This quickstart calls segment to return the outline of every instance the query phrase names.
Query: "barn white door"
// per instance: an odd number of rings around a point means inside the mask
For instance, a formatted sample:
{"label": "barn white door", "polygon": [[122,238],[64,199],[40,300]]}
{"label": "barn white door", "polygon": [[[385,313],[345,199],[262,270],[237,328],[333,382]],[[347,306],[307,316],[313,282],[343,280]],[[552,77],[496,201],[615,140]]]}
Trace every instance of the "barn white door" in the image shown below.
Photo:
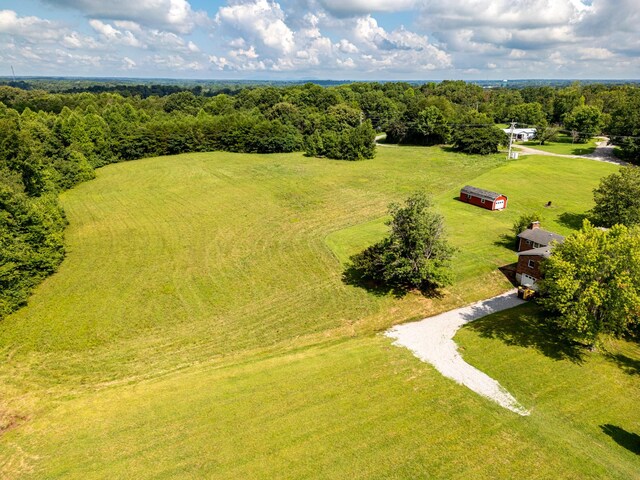
{"label": "barn white door", "polygon": [[505,208],[505,201],[502,199],[495,201],[495,208],[496,210],[500,210]]}

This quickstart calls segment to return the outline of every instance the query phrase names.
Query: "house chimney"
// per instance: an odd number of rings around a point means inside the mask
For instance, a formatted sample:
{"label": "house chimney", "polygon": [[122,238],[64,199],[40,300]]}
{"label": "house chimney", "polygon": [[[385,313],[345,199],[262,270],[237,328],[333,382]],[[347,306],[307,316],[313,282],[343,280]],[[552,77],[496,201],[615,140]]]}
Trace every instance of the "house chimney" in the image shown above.
{"label": "house chimney", "polygon": [[538,221],[534,221],[529,225],[529,229],[536,229],[540,228],[540,222]]}

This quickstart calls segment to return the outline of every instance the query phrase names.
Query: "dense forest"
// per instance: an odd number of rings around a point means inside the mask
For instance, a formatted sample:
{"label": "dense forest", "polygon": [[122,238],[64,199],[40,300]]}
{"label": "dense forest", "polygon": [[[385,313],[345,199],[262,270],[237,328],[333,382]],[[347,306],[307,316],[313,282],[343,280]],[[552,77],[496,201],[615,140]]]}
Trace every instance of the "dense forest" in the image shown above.
{"label": "dense forest", "polygon": [[561,129],[571,133],[578,143],[600,133],[608,134],[622,157],[637,164],[640,160],[640,87],[632,85],[573,84],[567,87],[529,86],[519,89],[496,88],[488,89],[456,80],[420,85],[405,83],[354,83],[324,88],[315,84],[230,88],[213,93],[199,86],[187,88],[163,85],[86,87],[83,92],[54,92],[31,88],[29,83],[0,87],[0,319],[26,302],[33,287],[56,269],[64,257],[63,234],[66,220],[57,198],[60,192],[95,176],[94,169],[110,163],[162,155],[215,150],[262,153],[303,151],[309,155],[351,160],[371,159],[375,153],[374,136],[385,132],[389,142],[423,145],[449,144],[461,151],[489,154],[506,138],[494,124],[516,121],[519,126],[536,126],[541,141]]}

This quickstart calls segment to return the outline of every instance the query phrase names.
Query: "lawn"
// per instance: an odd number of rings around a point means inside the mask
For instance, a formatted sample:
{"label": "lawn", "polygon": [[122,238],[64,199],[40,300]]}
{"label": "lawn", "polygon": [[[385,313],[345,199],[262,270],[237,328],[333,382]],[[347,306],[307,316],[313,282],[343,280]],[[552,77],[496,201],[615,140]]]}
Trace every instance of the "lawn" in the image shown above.
{"label": "lawn", "polygon": [[535,140],[532,141],[522,142],[522,144],[536,149],[551,153],[569,155],[586,155],[594,152],[596,148],[596,143],[597,141],[594,137],[585,143],[574,143],[572,137],[568,135],[560,134],[555,142],[546,142],[545,145],[541,145]]}
{"label": "lawn", "polygon": [[[511,223],[522,211],[544,210],[543,225],[564,234],[577,226],[599,178],[616,170],[612,165],[584,160],[538,157],[506,163],[503,156],[475,157],[445,152],[437,148],[386,147],[370,162],[343,162],[289,155],[194,154],[137,161],[100,168],[97,179],[65,193],[62,198],[70,223],[66,236],[68,255],[58,273],[41,284],[27,306],[0,324],[0,429],[0,476],[46,478],[197,478],[290,478],[313,477],[403,478],[421,476],[490,478],[520,471],[521,476],[585,478],[613,465],[611,478],[623,478],[637,463],[621,454],[602,431],[564,430],[550,403],[524,421],[448,381],[376,333],[394,324],[434,313],[501,292],[510,285],[495,268],[516,260],[507,237]],[[429,191],[446,219],[452,242],[460,249],[455,264],[456,282],[440,300],[412,294],[400,299],[343,282],[343,265],[351,254],[383,237],[386,206],[419,188]],[[490,212],[453,200],[459,188],[466,183],[507,193],[510,204],[505,212]],[[502,340],[478,336],[476,343],[489,342],[497,368],[512,355],[523,360],[518,369],[527,370],[529,360]],[[495,374],[523,403],[531,397],[516,387],[519,372]],[[536,374],[549,379],[539,394],[552,387],[555,370],[543,362]],[[612,383],[634,377],[609,361]],[[634,426],[618,421],[611,424],[634,432]],[[591,371],[591,363],[584,363],[583,376]],[[565,456],[558,453],[576,440]],[[541,208],[551,198],[553,208]]]}
{"label": "lawn", "polygon": [[[430,367],[415,360],[406,350],[391,346],[386,338],[378,336],[334,341],[272,357],[256,356],[230,366],[200,365],[151,380],[110,388],[65,402],[29,425],[28,432],[8,432],[9,455],[32,454],[39,458],[25,478],[283,478],[434,478],[633,479],[640,467],[637,448],[630,443],[640,432],[637,371],[626,371],[610,358],[593,352],[579,362],[568,358],[553,358],[561,353],[530,326],[531,309],[526,307],[485,319],[457,335],[465,357],[497,378],[533,411],[530,417],[520,417],[442,377]],[[638,345],[624,344],[612,351],[640,358]]]}

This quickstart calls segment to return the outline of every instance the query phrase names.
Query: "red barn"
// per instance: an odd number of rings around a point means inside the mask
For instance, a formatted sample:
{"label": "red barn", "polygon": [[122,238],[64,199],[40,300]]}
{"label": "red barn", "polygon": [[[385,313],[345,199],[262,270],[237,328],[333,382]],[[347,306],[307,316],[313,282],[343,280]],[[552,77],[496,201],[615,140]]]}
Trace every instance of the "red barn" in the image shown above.
{"label": "red barn", "polygon": [[498,193],[481,189],[467,185],[461,189],[460,196],[460,200],[466,203],[469,203],[484,208],[492,210],[501,210],[506,208],[508,200],[506,196]]}

